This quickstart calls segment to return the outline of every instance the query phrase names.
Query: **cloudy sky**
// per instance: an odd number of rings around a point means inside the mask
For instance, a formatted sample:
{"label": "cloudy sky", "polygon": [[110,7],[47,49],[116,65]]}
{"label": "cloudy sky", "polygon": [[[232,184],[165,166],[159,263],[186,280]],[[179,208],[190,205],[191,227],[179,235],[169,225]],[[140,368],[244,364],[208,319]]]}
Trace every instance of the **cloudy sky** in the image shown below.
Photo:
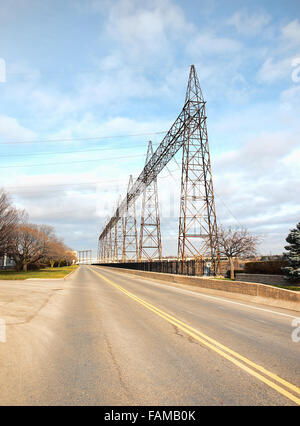
{"label": "cloudy sky", "polygon": [[[98,235],[104,222],[115,206],[120,194],[124,195],[130,174],[137,178],[144,164],[148,139],[156,146],[182,109],[190,65],[195,64],[204,95],[207,101],[208,131],[216,197],[217,221],[229,225],[245,226],[263,238],[260,253],[282,253],[287,233],[300,219],[300,0],[187,0],[65,0],[7,0],[0,5],[0,185],[9,191],[15,204],[28,210],[32,222],[54,224],[59,235],[74,249],[96,248]],[[175,254],[178,225],[180,166],[180,153],[161,174],[159,180],[164,254]]]}

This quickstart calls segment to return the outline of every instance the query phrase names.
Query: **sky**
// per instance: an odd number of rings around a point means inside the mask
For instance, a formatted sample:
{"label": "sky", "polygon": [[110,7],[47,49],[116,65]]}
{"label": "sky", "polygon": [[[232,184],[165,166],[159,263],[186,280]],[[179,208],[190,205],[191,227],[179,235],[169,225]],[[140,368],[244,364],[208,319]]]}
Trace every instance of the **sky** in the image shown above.
{"label": "sky", "polygon": [[[287,235],[300,219],[300,0],[242,0],[142,0],[6,0],[0,6],[0,186],[8,191],[16,206],[28,210],[30,222],[52,224],[69,247],[77,250],[93,248],[95,256],[99,231],[116,206],[120,196],[125,196],[130,174],[136,179],[144,166],[148,141],[152,140],[155,147],[159,144],[183,107],[190,65],[195,65],[206,103],[208,134],[214,183],[217,221],[228,226],[247,227],[250,232],[261,237],[259,252],[263,254],[279,254],[283,252]],[[176,254],[177,245],[181,157],[179,153],[160,174],[158,181],[164,255]]]}

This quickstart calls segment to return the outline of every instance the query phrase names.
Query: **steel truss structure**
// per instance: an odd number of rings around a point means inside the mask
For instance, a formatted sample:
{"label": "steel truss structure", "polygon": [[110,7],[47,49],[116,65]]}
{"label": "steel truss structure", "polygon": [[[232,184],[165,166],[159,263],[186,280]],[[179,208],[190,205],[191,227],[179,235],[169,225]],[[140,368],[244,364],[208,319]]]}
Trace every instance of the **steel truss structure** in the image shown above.
{"label": "steel truss structure", "polygon": [[205,108],[205,103],[194,65],[191,65],[184,107],[156,150],[147,160],[144,168],[141,173],[128,191],[126,196],[119,205],[114,214],[105,225],[99,236],[99,251],[100,261],[118,261],[119,257],[111,254],[111,234],[116,232],[116,227],[122,228],[123,220],[129,208],[152,182],[156,180],[158,175],[179,150],[183,147],[180,208],[178,247],[178,257],[182,260],[189,258],[206,259],[212,262],[212,269],[214,273],[219,273],[219,252],[217,234],[217,227],[211,169],[207,132]]}
{"label": "steel truss structure", "polygon": [[[118,262],[122,260],[123,248],[124,222],[124,218],[125,217],[121,216],[118,221],[115,222],[113,229],[113,249],[112,258],[114,262]],[[117,210],[118,210],[121,202],[121,199],[119,199],[118,206]]]}
{"label": "steel truss structure", "polygon": [[[143,193],[141,217],[140,232],[139,255],[139,261],[145,260],[162,259],[162,248],[161,241],[160,222],[159,207],[157,185],[157,179],[156,176],[148,186],[145,186]],[[149,141],[146,160],[146,165],[153,155],[152,141]]]}
{"label": "steel truss structure", "polygon": [[88,264],[92,263],[92,249],[87,249],[89,250],[81,250],[77,251],[77,260],[79,264]]}
{"label": "steel truss structure", "polygon": [[183,110],[185,121],[189,123],[185,130],[182,159],[181,190],[178,247],[178,258],[183,260],[188,257],[205,258],[209,259],[214,263],[213,268],[214,272],[219,269],[219,254],[214,196],[208,140],[205,107],[205,103],[196,72],[193,66],[191,68],[185,102],[185,106]]}
{"label": "steel truss structure", "polygon": [[[137,228],[136,211],[135,200],[131,204],[127,202],[127,207],[125,216],[124,221],[123,245],[122,262],[131,261],[135,261],[138,256],[138,241]],[[127,194],[128,193],[133,184],[133,179],[132,175],[130,175]]]}

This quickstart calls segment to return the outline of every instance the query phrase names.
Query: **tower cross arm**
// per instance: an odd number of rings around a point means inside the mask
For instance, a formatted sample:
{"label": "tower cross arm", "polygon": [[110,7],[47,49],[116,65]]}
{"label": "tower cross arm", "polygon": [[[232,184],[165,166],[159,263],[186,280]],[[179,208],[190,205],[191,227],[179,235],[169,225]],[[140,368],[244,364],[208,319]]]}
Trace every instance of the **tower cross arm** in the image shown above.
{"label": "tower cross arm", "polygon": [[[162,141],[152,156],[149,160],[129,191],[109,221],[100,233],[99,239],[103,239],[131,204],[141,193],[145,185],[149,185],[158,175],[183,145],[184,141],[184,133],[185,129],[188,124],[187,120],[185,118],[185,106]],[[192,115],[189,119],[190,120],[194,119]],[[194,115],[198,114],[197,110]]]}

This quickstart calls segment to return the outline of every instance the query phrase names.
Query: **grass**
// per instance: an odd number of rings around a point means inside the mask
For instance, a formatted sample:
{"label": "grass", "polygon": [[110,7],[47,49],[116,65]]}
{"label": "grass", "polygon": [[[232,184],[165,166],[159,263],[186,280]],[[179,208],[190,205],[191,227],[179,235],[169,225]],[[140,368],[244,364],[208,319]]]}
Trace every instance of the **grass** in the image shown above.
{"label": "grass", "polygon": [[274,285],[272,286],[277,287],[289,290],[296,291],[300,291],[300,286],[294,286],[292,285],[288,286],[278,285]]}
{"label": "grass", "polygon": [[224,280],[233,282],[235,281],[230,278],[222,277],[217,277],[216,279],[220,280]]}
{"label": "grass", "polygon": [[78,268],[78,265],[71,265],[73,266],[57,267],[52,269],[49,267],[35,271],[29,271],[25,272],[21,271],[20,272],[12,271],[0,271],[0,280],[24,280],[32,278],[41,279],[63,278],[64,277]]}

